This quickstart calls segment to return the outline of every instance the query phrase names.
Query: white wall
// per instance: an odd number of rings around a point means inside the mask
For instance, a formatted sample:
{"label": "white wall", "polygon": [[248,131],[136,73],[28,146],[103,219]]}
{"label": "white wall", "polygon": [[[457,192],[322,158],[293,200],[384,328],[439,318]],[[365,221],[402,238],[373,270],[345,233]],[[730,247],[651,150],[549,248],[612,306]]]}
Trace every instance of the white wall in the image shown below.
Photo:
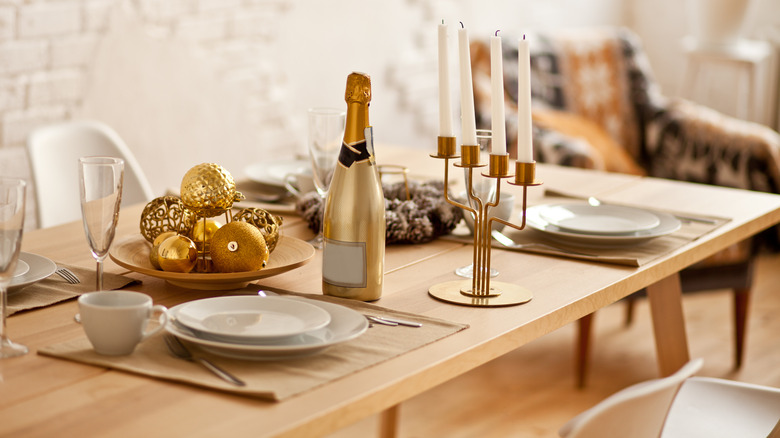
{"label": "white wall", "polygon": [[436,25],[443,19],[452,24],[451,60],[453,81],[456,85],[454,25],[463,20],[473,38],[488,37],[498,28],[510,36],[526,29],[625,23],[624,0],[499,0],[488,2],[477,0],[161,0],[30,0],[0,2],[0,173],[25,175],[23,145],[28,134],[37,126],[74,118],[95,118],[111,124],[132,148],[157,194],[177,185],[188,167],[203,161],[219,162],[240,178],[247,164],[291,155],[304,144],[306,107],[342,104],[346,74],[356,70],[371,74],[373,82],[371,118],[379,142],[434,148],[438,116],[436,80]]}
{"label": "white wall", "polygon": [[[683,53],[681,40],[692,33],[690,10],[686,1],[680,0],[631,0],[628,4],[627,25],[637,32],[641,38],[657,80],[660,84],[664,93],[671,96],[678,96],[682,94],[681,85],[686,59]],[[777,50],[780,46],[780,0],[750,0],[743,25],[742,36],[753,39],[765,40],[773,44]],[[713,85],[699,98],[699,102],[735,117],[739,97],[737,90],[737,75],[727,67],[710,67]],[[777,94],[778,84],[778,70],[772,71],[769,65],[758,83],[760,89],[754,120],[776,128],[780,125],[776,113],[780,99]]]}

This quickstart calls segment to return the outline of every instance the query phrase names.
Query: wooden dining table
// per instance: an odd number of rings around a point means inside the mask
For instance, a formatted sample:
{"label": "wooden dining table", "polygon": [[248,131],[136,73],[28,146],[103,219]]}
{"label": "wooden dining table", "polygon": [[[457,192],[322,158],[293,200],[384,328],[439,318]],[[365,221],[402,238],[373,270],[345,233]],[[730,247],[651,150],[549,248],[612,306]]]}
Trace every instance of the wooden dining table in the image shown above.
{"label": "wooden dining table", "polygon": [[[284,400],[269,401],[36,354],[49,345],[85,336],[82,328],[72,317],[79,311],[75,299],[9,316],[7,331],[12,340],[30,346],[29,355],[0,361],[0,436],[279,436],[300,437],[325,435],[375,413],[384,413],[383,434],[392,435],[399,404],[646,287],[648,292],[660,375],[669,375],[689,360],[678,271],[780,222],[780,196],[721,187],[539,164],[536,173],[543,186],[527,188],[528,204],[544,202],[545,190],[560,189],[596,197],[602,202],[626,204],[728,219],[722,226],[639,267],[633,267],[497,249],[492,250],[491,265],[500,272],[500,281],[520,285],[533,292],[533,300],[521,305],[487,308],[450,304],[428,294],[431,285],[458,279],[453,269],[471,262],[474,249],[467,243],[445,239],[414,245],[391,245],[386,248],[384,291],[376,306],[468,325],[464,330]],[[95,267],[79,222],[25,232],[22,250],[75,266]],[[193,299],[229,294],[229,291],[199,291],[170,285],[163,280],[126,270],[108,259],[105,270],[143,281],[129,288],[151,295],[156,303],[171,307]],[[443,179],[445,161],[429,157],[431,151],[381,146],[376,149],[379,163],[407,165],[410,179]],[[315,295],[321,294],[321,251],[317,251],[309,263],[287,272],[258,280],[258,286]],[[121,210],[117,237],[138,233],[141,204]],[[285,214],[283,234],[308,239],[314,235],[295,214]],[[463,171],[452,166],[449,173],[453,187],[463,186]],[[506,187],[520,194],[523,188]]]}

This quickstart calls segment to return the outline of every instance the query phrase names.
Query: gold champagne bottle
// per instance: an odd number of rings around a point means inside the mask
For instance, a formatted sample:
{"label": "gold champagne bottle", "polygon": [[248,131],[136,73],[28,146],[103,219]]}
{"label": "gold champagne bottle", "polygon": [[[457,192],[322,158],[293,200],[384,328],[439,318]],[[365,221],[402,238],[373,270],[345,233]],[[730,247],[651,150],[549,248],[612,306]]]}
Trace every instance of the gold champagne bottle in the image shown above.
{"label": "gold champagne bottle", "polygon": [[372,135],[372,129],[369,125],[368,109],[371,96],[371,85],[369,76],[361,73],[351,73],[347,79],[345,98],[347,105],[346,126],[338,161],[326,199],[323,217],[323,294],[366,301],[378,300],[382,295],[385,245],[385,212],[383,192],[375,160]]}

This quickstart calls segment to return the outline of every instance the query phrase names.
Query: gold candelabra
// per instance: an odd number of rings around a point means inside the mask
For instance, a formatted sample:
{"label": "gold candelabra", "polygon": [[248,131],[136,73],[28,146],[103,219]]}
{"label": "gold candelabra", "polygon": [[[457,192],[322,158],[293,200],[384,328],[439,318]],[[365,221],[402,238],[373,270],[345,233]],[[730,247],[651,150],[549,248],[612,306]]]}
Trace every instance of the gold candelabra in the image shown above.
{"label": "gold candelabra", "polygon": [[[505,154],[489,154],[488,173],[481,173],[484,177],[493,179],[496,187],[494,200],[483,200],[474,192],[473,175],[474,170],[487,166],[480,162],[480,149],[478,145],[461,145],[461,155],[457,155],[455,137],[438,137],[438,145],[437,154],[430,157],[444,160],[444,196],[447,202],[464,209],[474,215],[473,279],[469,280],[457,280],[436,284],[429,289],[429,294],[441,300],[453,303],[481,307],[494,307],[520,304],[530,301],[534,295],[529,290],[519,285],[502,282],[491,282],[490,275],[491,253],[491,230],[494,221],[522,231],[527,221],[525,214],[528,187],[542,184],[535,179],[535,163],[516,162],[515,175],[509,174],[509,156]],[[522,206],[522,219],[519,226],[497,217],[490,215],[490,209],[497,206],[501,200],[501,179],[512,179],[507,183],[523,187]],[[454,163],[456,167],[466,168],[469,174],[467,191],[471,206],[465,205],[450,198],[448,191],[449,160],[460,158],[460,162]]]}

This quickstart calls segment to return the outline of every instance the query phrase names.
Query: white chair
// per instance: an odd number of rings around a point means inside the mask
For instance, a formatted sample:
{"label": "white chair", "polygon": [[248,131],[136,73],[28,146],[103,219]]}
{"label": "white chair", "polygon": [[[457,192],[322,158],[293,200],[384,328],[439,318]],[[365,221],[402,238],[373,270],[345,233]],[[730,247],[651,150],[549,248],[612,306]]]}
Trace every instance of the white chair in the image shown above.
{"label": "white chair", "polygon": [[154,197],[152,190],[140,166],[129,149],[116,132],[105,124],[95,121],[73,121],[37,128],[27,139],[27,152],[31,167],[36,197],[38,226],[42,228],[80,219],[80,209],[78,173],[78,159],[83,156],[111,156],[124,159],[125,165],[122,200],[122,205],[151,201]]}
{"label": "white chair", "polygon": [[764,438],[768,436],[780,419],[780,389],[720,379],[703,377],[691,377],[685,381],[674,400],[665,423],[662,438],[689,437],[703,437],[714,438],[723,437]]}
{"label": "white chair", "polygon": [[559,430],[559,436],[566,438],[607,438],[611,437],[658,438],[663,428],[665,419],[676,393],[683,382],[701,368],[703,361],[698,359],[688,363],[671,376],[640,383],[621,390],[571,420]]}
{"label": "white chair", "polygon": [[641,383],[622,390],[571,420],[558,431],[563,438],[613,437],[694,438],[700,437],[715,438],[721,437],[764,438],[770,435],[780,418],[780,389],[713,378],[690,377],[701,368],[703,360],[697,359],[688,363],[672,376]]}

